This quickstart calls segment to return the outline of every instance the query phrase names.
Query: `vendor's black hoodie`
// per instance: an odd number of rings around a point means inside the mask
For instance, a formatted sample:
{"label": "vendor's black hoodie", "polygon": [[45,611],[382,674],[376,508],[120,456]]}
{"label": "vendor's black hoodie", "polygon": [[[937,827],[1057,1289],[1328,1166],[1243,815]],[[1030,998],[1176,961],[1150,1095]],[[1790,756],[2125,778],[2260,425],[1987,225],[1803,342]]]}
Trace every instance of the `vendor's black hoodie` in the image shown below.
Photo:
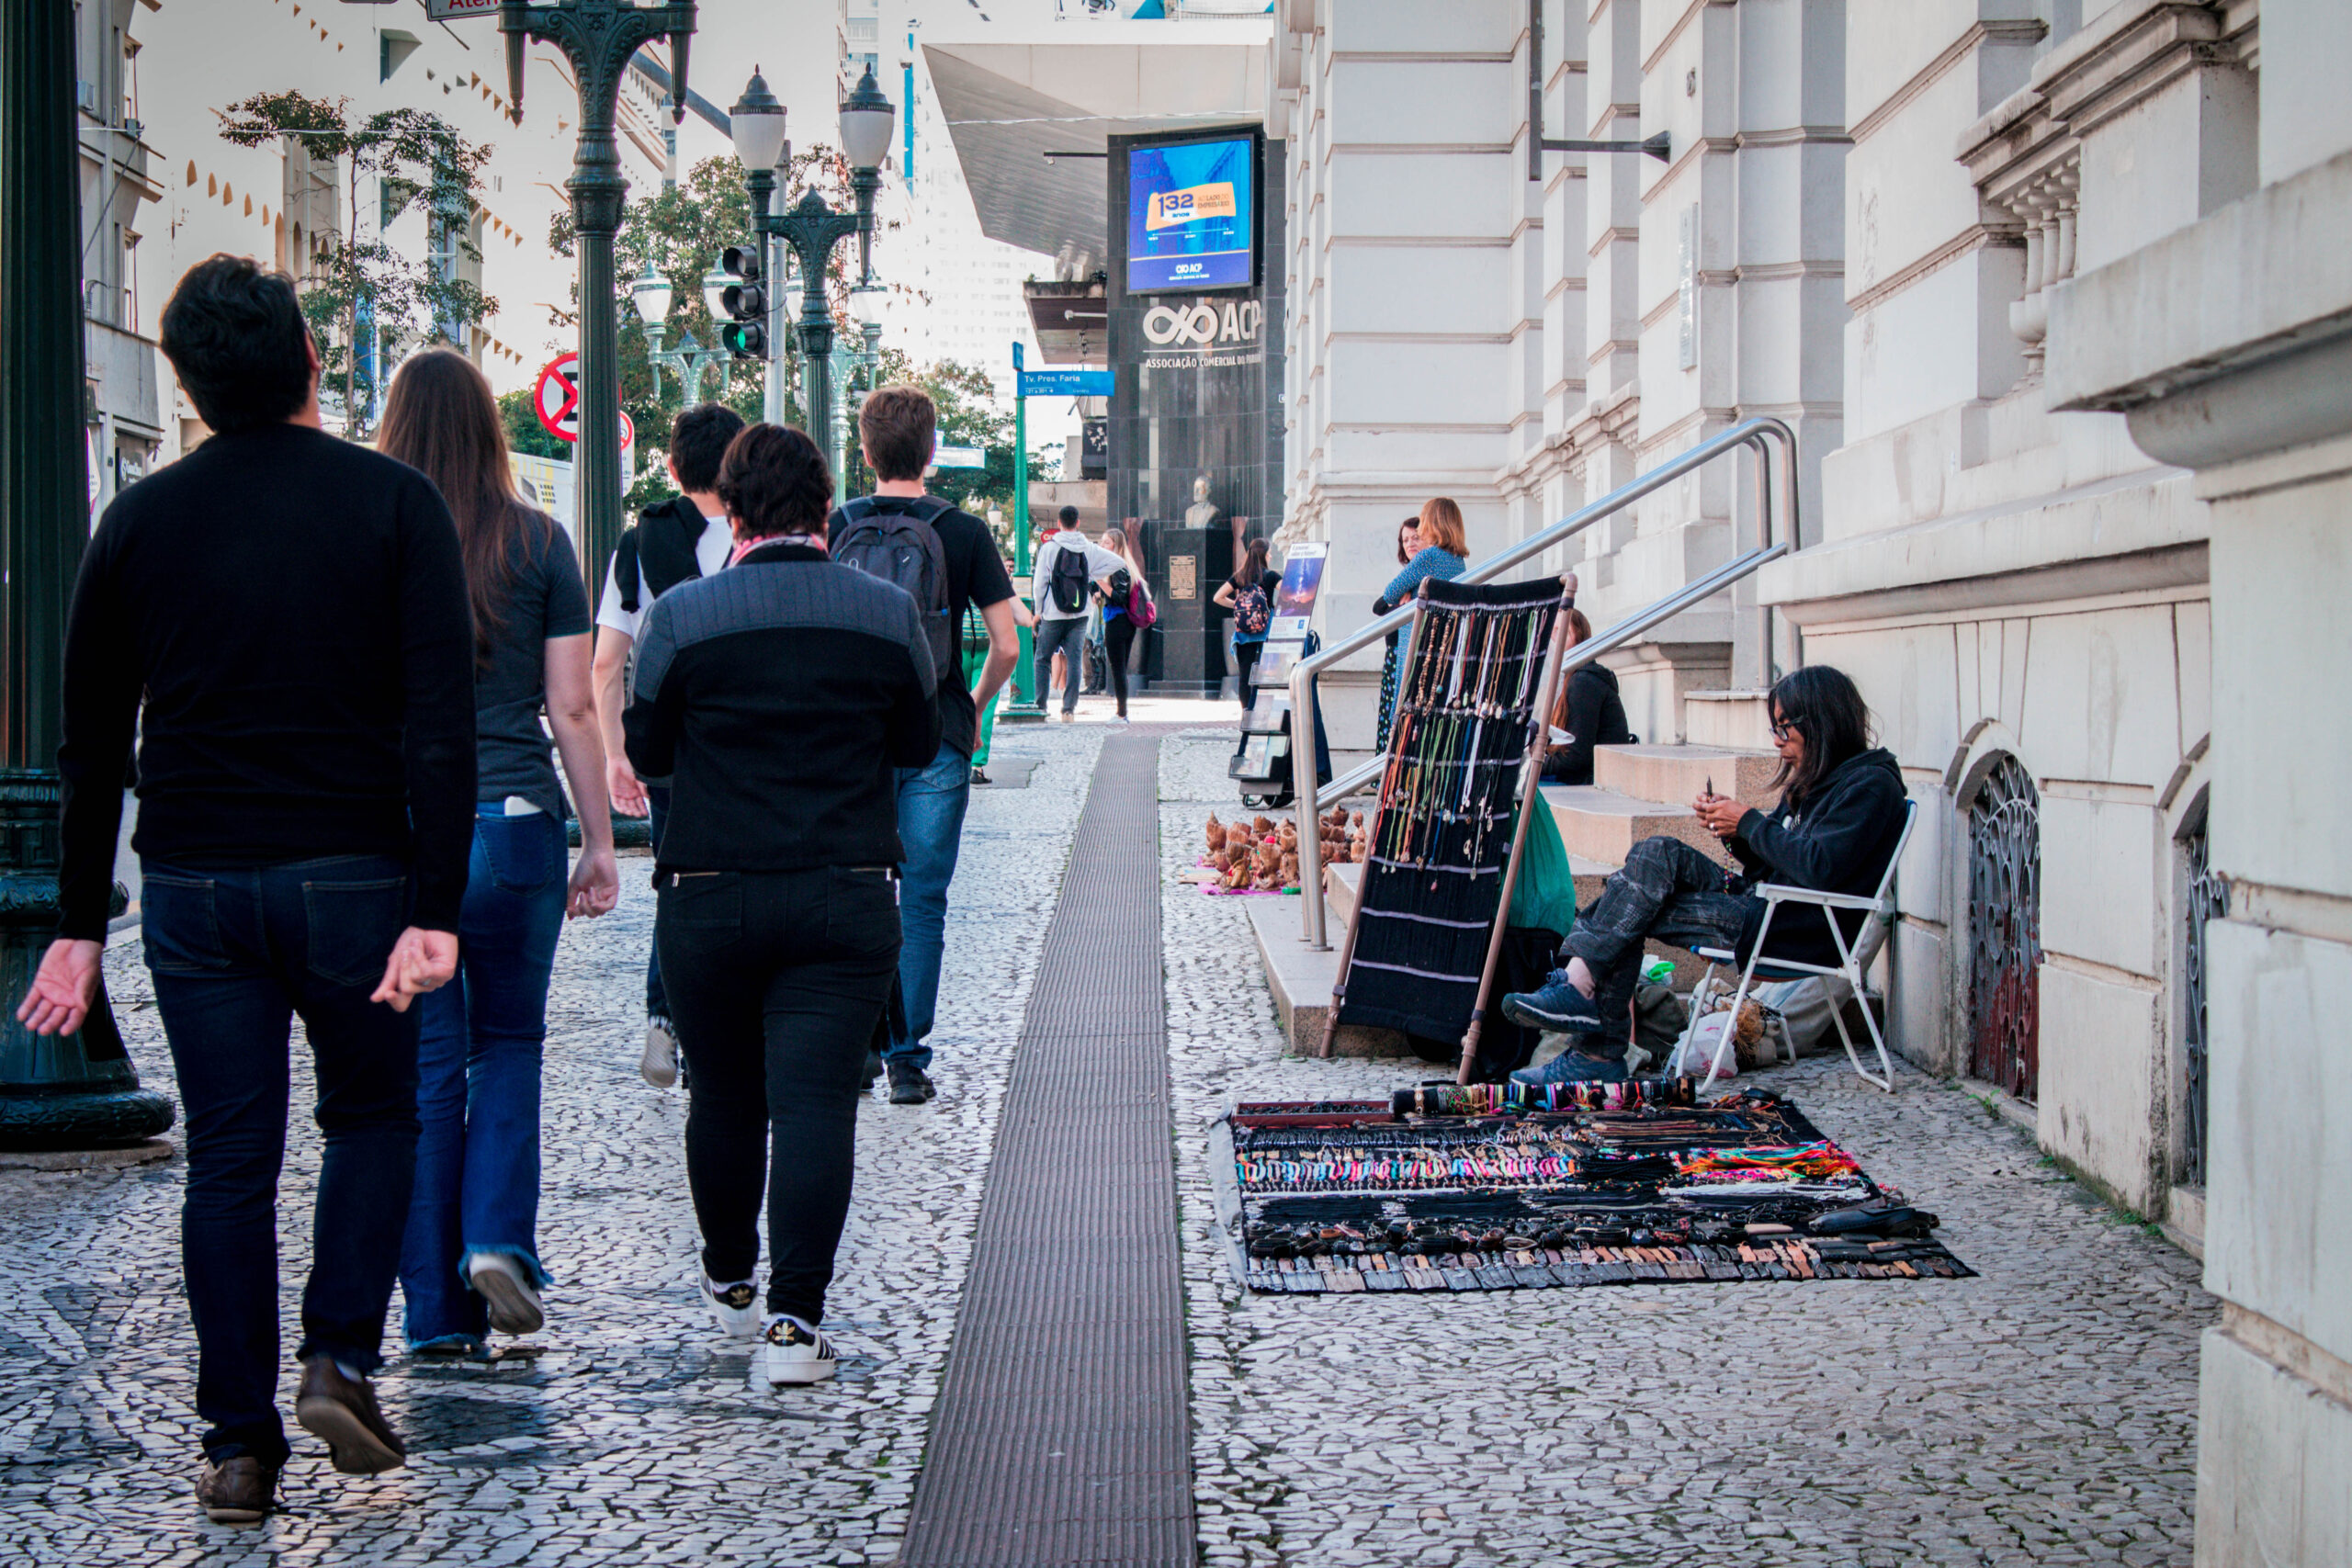
{"label": "vendor's black hoodie", "polygon": [[[1770,815],[1753,808],[1743,817],[1730,847],[1752,880],[1866,897],[1876,891],[1902,831],[1907,792],[1894,757],[1883,748],[1858,753],[1830,771],[1806,799],[1786,799]],[[1775,917],[1764,953],[1824,965],[1837,964],[1838,954],[1818,908],[1787,906]],[[1760,901],[1750,912],[1739,942],[1743,957],[1752,949],[1765,914]],[[1837,912],[1849,945],[1857,940],[1869,916],[1862,910]]]}

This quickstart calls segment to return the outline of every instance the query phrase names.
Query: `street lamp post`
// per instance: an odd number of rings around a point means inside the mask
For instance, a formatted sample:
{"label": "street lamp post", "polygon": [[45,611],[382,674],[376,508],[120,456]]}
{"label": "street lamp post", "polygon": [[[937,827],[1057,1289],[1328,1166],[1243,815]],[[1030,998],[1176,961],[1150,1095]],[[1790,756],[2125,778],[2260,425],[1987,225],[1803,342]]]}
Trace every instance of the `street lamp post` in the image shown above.
{"label": "street lamp post", "polygon": [[[630,299],[647,341],[649,363],[653,378],[652,398],[657,404],[661,398],[661,368],[667,365],[679,380],[686,407],[701,402],[705,372],[716,371],[723,393],[733,356],[724,348],[705,349],[687,329],[681,328],[679,347],[665,351],[666,320],[673,295],[673,287],[649,259],[641,274],[631,285]],[[707,301],[729,280],[728,274],[715,269],[703,279]],[[711,310],[714,321],[724,311],[714,303]]]}
{"label": "street lamp post", "polygon": [[803,413],[816,440],[827,441],[832,418],[833,324],[825,277],[828,259],[836,243],[853,233],[859,236],[863,274],[869,272],[878,167],[888,148],[895,110],[877,86],[870,65],[840,112],[841,131],[856,202],[854,213],[835,213],[815,190],[808,190],[787,214],[771,213],[776,184],[775,164],[785,137],[785,111],[756,73],[729,114],[737,153],[744,170],[754,231],[784,241],[795,252],[804,286],[798,340],[803,378]]}
{"label": "street lamp post", "polygon": [[167,1129],[175,1118],[169,1100],[138,1084],[102,984],[81,1030],[70,1035],[38,1036],[13,1018],[58,922],[62,781],[53,764],[62,727],[62,656],[73,579],[88,535],[83,315],[79,282],[80,211],[74,99],[75,73],[73,7],[45,0],[0,0],[0,644],[5,646],[6,684],[0,695],[0,1150],[85,1149],[137,1144]]}
{"label": "street lamp post", "polygon": [[523,112],[526,45],[534,39],[552,43],[568,56],[579,86],[580,118],[573,173],[565,186],[571,197],[579,261],[581,401],[577,461],[578,542],[588,582],[601,582],[607,556],[617,539],[621,518],[617,326],[614,250],[628,186],[621,172],[616,129],[618,91],[629,61],[643,45],[662,35],[670,37],[673,76],[670,100],[674,122],[683,119],[687,97],[688,43],[697,17],[695,0],[642,6],[614,0],[502,0],[499,24],[506,40],[510,101],[518,125]]}

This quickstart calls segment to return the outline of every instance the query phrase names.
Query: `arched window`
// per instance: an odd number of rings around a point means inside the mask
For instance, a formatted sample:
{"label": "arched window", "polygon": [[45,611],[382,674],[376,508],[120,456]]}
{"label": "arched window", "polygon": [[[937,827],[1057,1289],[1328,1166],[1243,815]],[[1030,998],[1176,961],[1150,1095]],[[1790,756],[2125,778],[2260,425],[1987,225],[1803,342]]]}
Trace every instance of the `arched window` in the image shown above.
{"label": "arched window", "polygon": [[2038,973],[2042,953],[2040,943],[2038,795],[2027,771],[2015,756],[2003,753],[1984,775],[1967,810],[1971,834],[1969,888],[1971,1030],[1968,1071],[2023,1100],[2035,1100],[2038,1089]]}

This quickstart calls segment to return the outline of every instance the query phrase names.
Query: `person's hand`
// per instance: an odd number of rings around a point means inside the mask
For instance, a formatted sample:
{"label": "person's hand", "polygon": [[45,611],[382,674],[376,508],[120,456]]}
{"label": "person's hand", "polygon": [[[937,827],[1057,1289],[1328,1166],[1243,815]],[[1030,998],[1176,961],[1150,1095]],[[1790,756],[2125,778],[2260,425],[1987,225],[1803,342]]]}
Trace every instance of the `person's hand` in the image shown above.
{"label": "person's hand", "polygon": [[395,1010],[404,1012],[414,997],[436,989],[454,976],[458,955],[458,940],[455,933],[412,927],[403,930],[392,949],[381,981],[369,1000],[389,1003]]}
{"label": "person's hand", "polygon": [[610,847],[598,850],[583,851],[570,877],[567,903],[568,917],[575,919],[598,917],[615,908],[617,900],[618,882],[616,857]]}
{"label": "person's hand", "polygon": [[1720,839],[1728,840],[1736,835],[1739,824],[1748,808],[1734,798],[1702,793],[1692,803],[1693,809],[1705,826]]}
{"label": "person's hand", "polygon": [[31,1032],[43,1035],[77,1032],[94,1005],[101,976],[102,942],[85,939],[58,939],[48,947],[16,1016]]}
{"label": "person's hand", "polygon": [[608,757],[608,793],[612,808],[616,814],[633,818],[647,817],[650,812],[650,803],[644,787],[626,757],[616,750]]}

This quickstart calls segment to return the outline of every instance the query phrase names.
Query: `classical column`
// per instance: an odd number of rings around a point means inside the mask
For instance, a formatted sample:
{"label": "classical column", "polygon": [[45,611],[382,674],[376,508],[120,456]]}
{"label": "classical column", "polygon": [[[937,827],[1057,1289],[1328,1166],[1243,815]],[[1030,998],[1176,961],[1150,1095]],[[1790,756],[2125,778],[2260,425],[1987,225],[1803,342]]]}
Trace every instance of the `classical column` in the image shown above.
{"label": "classical column", "polygon": [[78,1033],[43,1037],[24,1031],[13,1015],[57,923],[61,781],[54,766],[62,716],[61,682],[65,624],[73,581],[89,531],[84,365],[73,7],[60,0],[0,0],[0,626],[7,683],[0,704],[0,1150],[91,1148],[135,1143],[164,1131],[175,1118],[169,1100],[140,1087],[103,991]]}

